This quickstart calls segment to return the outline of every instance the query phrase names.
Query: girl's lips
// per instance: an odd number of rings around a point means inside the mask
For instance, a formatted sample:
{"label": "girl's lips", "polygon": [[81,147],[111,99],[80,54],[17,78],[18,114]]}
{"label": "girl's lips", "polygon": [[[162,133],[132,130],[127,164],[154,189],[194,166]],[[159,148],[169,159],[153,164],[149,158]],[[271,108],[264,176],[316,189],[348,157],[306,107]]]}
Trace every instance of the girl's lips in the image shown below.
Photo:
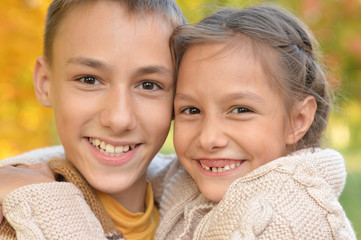
{"label": "girl's lips", "polygon": [[198,161],[203,165],[210,167],[224,167],[228,165],[236,164],[240,162],[241,162],[241,160],[227,159],[199,159]]}
{"label": "girl's lips", "polygon": [[93,143],[90,142],[92,141],[87,140],[87,143],[90,149],[91,154],[102,164],[112,166],[119,166],[127,163],[131,161],[136,153],[137,153],[141,145],[142,144],[133,145],[127,149],[123,149],[123,151],[119,153],[108,153],[112,150],[111,146],[109,150],[109,144],[104,145],[102,146],[98,146]]}
{"label": "girl's lips", "polygon": [[203,173],[210,176],[220,176],[227,175],[234,172],[237,169],[242,165],[245,160],[231,160],[227,159],[217,160],[206,160],[200,159],[202,160],[197,160],[197,164]]}

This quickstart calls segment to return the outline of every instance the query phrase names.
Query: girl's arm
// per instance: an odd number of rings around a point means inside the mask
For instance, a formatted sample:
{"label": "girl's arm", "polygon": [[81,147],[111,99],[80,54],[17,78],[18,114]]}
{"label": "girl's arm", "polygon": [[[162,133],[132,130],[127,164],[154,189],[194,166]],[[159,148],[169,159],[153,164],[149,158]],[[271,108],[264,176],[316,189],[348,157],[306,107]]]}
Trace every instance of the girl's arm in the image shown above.
{"label": "girl's arm", "polygon": [[[85,201],[80,190],[70,183],[58,182],[32,184],[43,180],[31,180],[32,176],[38,177],[44,174],[44,169],[40,168],[34,169],[33,167],[27,168],[20,167],[14,168],[8,166],[4,169],[11,170],[11,174],[6,177],[12,177],[13,181],[7,181],[4,172],[2,176],[0,171],[0,181],[4,186],[0,186],[0,195],[3,195],[2,209],[6,220],[11,224],[11,228],[4,220],[0,227],[0,239],[8,239],[6,234],[14,228],[16,232],[16,239],[106,239],[101,226],[99,222]],[[0,161],[0,166],[23,164],[35,164],[45,162],[54,157],[61,157],[65,155],[61,146],[42,149],[39,149],[11,158]],[[7,194],[17,183],[19,188]],[[35,171],[39,171],[37,176]],[[26,173],[28,171],[33,173]]]}
{"label": "girl's arm", "polygon": [[99,222],[90,209],[85,201],[81,192],[72,183],[56,182],[45,183],[30,185],[16,189],[5,197],[3,204],[3,211],[6,219],[16,231],[16,235],[18,240],[27,239],[106,239],[101,226]]}

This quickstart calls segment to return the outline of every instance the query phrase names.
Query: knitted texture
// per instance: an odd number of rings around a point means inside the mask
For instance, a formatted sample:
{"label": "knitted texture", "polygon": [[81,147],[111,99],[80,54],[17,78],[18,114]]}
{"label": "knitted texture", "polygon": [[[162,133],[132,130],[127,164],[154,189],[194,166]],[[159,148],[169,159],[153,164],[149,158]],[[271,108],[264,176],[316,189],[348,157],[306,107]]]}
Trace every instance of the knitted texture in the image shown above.
{"label": "knitted texture", "polygon": [[[14,230],[10,228],[6,221],[1,224],[0,233],[0,239],[105,239],[122,239],[121,233],[117,230],[95,194],[92,188],[70,162],[60,159],[54,159],[48,163],[56,179],[64,182],[60,182],[37,184],[27,186],[17,189],[6,196],[3,204],[4,214],[6,218],[16,230],[17,238],[15,238]],[[73,211],[64,213],[63,208],[72,210]],[[46,198],[44,198],[42,193],[46,193]],[[93,212],[89,211],[89,206]],[[100,226],[97,218],[100,222]]]}
{"label": "knitted texture", "polygon": [[[164,193],[160,201],[160,224],[157,230],[156,239],[197,239],[201,240],[216,239],[245,239],[249,240],[256,239],[356,239],[355,235],[338,199],[344,185],[346,176],[345,168],[342,156],[334,150],[309,149],[296,152],[289,156],[277,159],[258,168],[232,183],[222,200],[218,203],[213,203],[209,201],[198,191],[195,183],[179,164],[175,163],[169,168],[174,174],[165,185]],[[153,186],[158,185],[154,181]],[[173,170],[178,167],[178,171]]]}
{"label": "knitted texture", "polygon": [[[3,204],[3,209],[16,231],[16,232],[5,219],[0,226],[0,240],[28,239],[45,239],[43,232],[50,233],[52,237],[48,239],[122,239],[121,235],[114,230],[113,225],[109,220],[108,216],[104,214],[103,208],[97,198],[94,194],[92,188],[88,185],[80,174],[70,163],[60,159],[49,162],[50,167],[53,171],[58,180],[73,182],[78,188],[82,190],[87,202],[83,198],[79,198],[82,194],[73,184],[56,182],[52,183],[31,185],[20,188],[7,195],[7,203]],[[46,148],[38,149],[0,161],[0,167],[8,165],[24,164],[26,165],[46,162],[55,157],[65,158],[63,146],[56,146]],[[173,156],[165,156],[161,154],[157,154],[150,165],[148,171],[149,178],[161,179],[167,171],[169,165],[177,159]],[[30,206],[32,213],[40,211],[44,213],[41,217],[29,217],[22,221],[26,206]],[[155,197],[159,199],[163,191],[164,185],[160,184],[156,186]],[[105,238],[102,227],[99,223],[99,220],[107,233]],[[43,207],[54,211],[42,211]],[[14,203],[19,202],[16,208],[10,203]],[[52,232],[62,232],[57,236]],[[60,191],[62,197],[56,198]],[[63,219],[73,219],[73,221],[66,221]],[[74,194],[75,189],[80,195]],[[58,186],[66,184],[67,187]],[[25,193],[36,193],[27,195]],[[94,214],[99,218],[94,218]],[[74,235],[67,235],[71,233]],[[93,213],[90,208],[95,212]]]}
{"label": "knitted texture", "polygon": [[63,146],[59,145],[55,146],[37,149],[6,159],[0,160],[0,167],[10,165],[23,164],[28,165],[32,164],[43,163],[48,161],[53,158],[60,158],[64,159],[65,157]]}

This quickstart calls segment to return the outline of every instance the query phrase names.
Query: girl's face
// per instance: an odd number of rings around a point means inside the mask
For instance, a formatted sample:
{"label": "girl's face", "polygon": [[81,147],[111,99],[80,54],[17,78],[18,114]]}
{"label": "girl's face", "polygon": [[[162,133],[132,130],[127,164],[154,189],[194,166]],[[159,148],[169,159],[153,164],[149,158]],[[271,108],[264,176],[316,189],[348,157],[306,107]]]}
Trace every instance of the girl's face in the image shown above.
{"label": "girl's face", "polygon": [[231,183],[238,178],[243,176],[260,166],[286,154],[292,133],[289,129],[285,104],[281,97],[277,95],[267,82],[271,78],[265,75],[259,62],[257,62],[249,51],[236,49],[221,50],[225,44],[215,43],[194,45],[188,49],[183,58],[180,66],[175,99],[175,114],[174,137],[175,149],[183,166],[196,182],[201,192],[209,199],[213,201],[220,201]]}

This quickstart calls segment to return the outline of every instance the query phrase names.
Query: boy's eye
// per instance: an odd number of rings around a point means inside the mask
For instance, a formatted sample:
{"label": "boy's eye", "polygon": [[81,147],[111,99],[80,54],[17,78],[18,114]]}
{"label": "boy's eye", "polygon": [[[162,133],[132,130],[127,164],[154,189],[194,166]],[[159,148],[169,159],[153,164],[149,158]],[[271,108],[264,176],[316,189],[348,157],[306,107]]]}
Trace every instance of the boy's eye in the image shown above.
{"label": "boy's eye", "polygon": [[243,107],[235,107],[232,111],[232,113],[237,113],[237,114],[241,113],[245,113],[252,112],[249,108]]}
{"label": "boy's eye", "polygon": [[96,80],[98,79],[92,76],[84,76],[77,79],[77,80],[87,85],[95,85],[100,83],[99,80]]}
{"label": "boy's eye", "polygon": [[194,107],[188,107],[184,109],[180,112],[183,113],[191,115],[195,114],[199,114],[201,113],[200,110]]}
{"label": "boy's eye", "polygon": [[141,89],[149,91],[157,90],[161,88],[158,84],[151,82],[142,82],[139,86]]}

